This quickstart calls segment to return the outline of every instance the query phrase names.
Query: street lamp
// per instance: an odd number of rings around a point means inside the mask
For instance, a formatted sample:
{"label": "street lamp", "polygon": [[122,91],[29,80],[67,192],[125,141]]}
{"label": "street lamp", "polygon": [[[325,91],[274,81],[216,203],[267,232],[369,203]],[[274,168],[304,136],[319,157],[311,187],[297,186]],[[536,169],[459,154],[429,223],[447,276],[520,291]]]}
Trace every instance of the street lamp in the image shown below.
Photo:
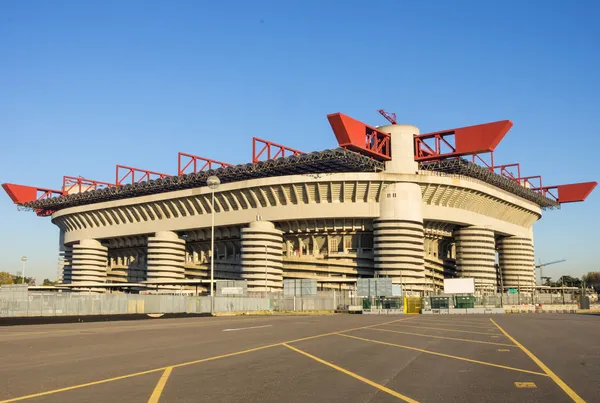
{"label": "street lamp", "polygon": [[24,284],[25,280],[25,264],[27,260],[27,258],[26,256],[22,256],[21,260],[22,262],[22,284]]}
{"label": "street lamp", "polygon": [[211,315],[214,311],[214,222],[215,218],[214,209],[214,193],[220,184],[220,179],[215,176],[211,176],[207,178],[207,184],[211,191],[211,244],[210,279],[210,286],[211,308]]}

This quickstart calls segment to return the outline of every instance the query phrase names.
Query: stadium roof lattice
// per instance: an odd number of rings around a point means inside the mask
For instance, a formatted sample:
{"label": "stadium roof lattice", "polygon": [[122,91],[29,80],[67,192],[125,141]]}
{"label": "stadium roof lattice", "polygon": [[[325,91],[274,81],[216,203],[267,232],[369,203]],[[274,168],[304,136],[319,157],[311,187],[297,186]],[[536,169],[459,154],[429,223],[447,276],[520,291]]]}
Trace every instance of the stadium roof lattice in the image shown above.
{"label": "stadium roof lattice", "polygon": [[[218,176],[223,184],[253,179],[300,174],[314,174],[356,172],[378,172],[384,170],[384,163],[364,155],[341,148],[338,148],[253,163],[222,167],[217,169],[147,181],[139,183],[118,186],[38,200],[23,204],[23,207],[50,212],[70,207],[174,191],[205,186],[207,178],[212,175]],[[441,161],[421,162],[418,167],[423,170],[436,171],[447,174],[461,175],[478,179],[535,203],[543,208],[558,207],[559,203],[522,186],[485,168],[462,159],[457,158]]]}

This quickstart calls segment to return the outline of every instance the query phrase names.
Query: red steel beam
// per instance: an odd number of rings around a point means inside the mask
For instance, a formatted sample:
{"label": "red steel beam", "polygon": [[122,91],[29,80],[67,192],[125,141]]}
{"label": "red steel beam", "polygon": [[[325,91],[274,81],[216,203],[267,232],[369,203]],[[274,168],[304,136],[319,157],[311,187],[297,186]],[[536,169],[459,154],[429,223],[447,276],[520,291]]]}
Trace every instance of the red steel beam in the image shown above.
{"label": "red steel beam", "polygon": [[377,111],[387,120],[392,124],[397,124],[397,118],[396,113],[389,113],[384,110],[385,109],[381,109]]}
{"label": "red steel beam", "polygon": [[86,179],[86,178],[81,177],[63,176],[63,182],[62,191],[64,195],[75,193],[80,193],[95,190],[103,189],[109,187],[114,187],[115,184],[99,181]]}
{"label": "red steel beam", "polygon": [[[518,183],[521,183],[521,179],[520,164],[518,163],[514,163],[512,164],[507,164],[495,166],[492,167],[492,170],[496,173],[502,176],[512,180]],[[515,171],[516,168],[516,173]]]}
{"label": "red steel beam", "polygon": [[[128,177],[131,181],[130,183],[133,184],[155,179],[162,179],[167,177],[171,177],[172,175],[160,173],[142,169],[121,165],[116,165],[116,177],[115,186],[121,186],[127,178],[127,182],[129,182]],[[126,173],[122,174],[123,170]],[[138,175],[136,179],[136,174]]]}
{"label": "red steel beam", "polygon": [[585,182],[581,183],[559,185],[536,188],[532,189],[547,197],[553,198],[561,204],[576,202],[583,202],[591,193],[597,185],[597,182]]}
{"label": "red steel beam", "polygon": [[[226,163],[210,159],[181,152],[178,152],[178,175],[184,175],[186,170],[191,166],[193,170],[192,174],[193,173],[214,169],[212,165],[218,165],[218,168],[228,167],[233,165]],[[198,163],[200,160],[200,166]],[[199,165],[200,167],[198,170]]]}
{"label": "red steel beam", "polygon": [[379,130],[341,113],[335,113],[327,115],[330,124],[340,146],[348,149],[371,157],[380,161],[391,161],[390,134]]}
{"label": "red steel beam", "polygon": [[[48,189],[14,184],[4,183],[2,187],[10,197],[14,204],[21,205],[29,202],[63,196],[63,191]],[[50,216],[54,211],[36,209],[35,211],[38,216]]]}
{"label": "red steel beam", "polygon": [[54,190],[21,185],[5,183],[1,185],[13,202],[15,204],[21,205],[29,202],[62,196],[63,192],[59,190]]}
{"label": "red steel beam", "polygon": [[[295,156],[305,154],[304,152],[294,149],[266,140],[255,137],[253,137],[252,152],[252,163],[256,163],[260,161],[260,157],[266,152],[266,160],[270,160],[285,157],[287,153]],[[257,151],[259,147],[260,147],[260,151]]]}
{"label": "red steel beam", "polygon": [[429,133],[422,134],[415,136],[415,161],[428,161],[491,152],[493,152],[502,139],[514,124],[509,120],[504,120],[495,122]]}
{"label": "red steel beam", "polygon": [[535,176],[531,176],[525,177],[520,178],[520,184],[523,186],[533,190],[537,189],[541,189],[543,187],[542,182],[542,178],[539,174]]}

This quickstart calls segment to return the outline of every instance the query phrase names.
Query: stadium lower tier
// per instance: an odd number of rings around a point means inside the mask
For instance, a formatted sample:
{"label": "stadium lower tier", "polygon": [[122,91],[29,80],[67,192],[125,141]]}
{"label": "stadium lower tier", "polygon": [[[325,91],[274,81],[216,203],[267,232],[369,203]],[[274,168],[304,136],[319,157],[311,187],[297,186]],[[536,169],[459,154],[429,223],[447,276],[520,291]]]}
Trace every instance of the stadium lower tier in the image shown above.
{"label": "stadium lower tier", "polygon": [[[359,277],[389,277],[409,295],[421,295],[443,289],[443,278],[467,277],[475,279],[477,290],[482,293],[496,293],[502,286],[529,289],[535,285],[535,278],[532,240],[523,237],[501,236],[486,228],[461,227],[445,222],[425,221],[421,224],[403,220],[376,220],[369,218],[348,218],[274,222],[258,220],[243,226],[215,227],[214,271],[216,280],[246,280],[250,291],[283,291],[283,279],[316,279],[319,289],[353,289]],[[101,241],[88,239],[63,247],[63,282],[72,285],[153,283],[158,291],[186,288],[172,284],[180,280],[205,280],[210,278],[211,240],[210,227],[184,232],[163,231],[144,236],[119,237]],[[206,283],[187,287],[207,290]],[[102,286],[93,289],[101,292]]]}

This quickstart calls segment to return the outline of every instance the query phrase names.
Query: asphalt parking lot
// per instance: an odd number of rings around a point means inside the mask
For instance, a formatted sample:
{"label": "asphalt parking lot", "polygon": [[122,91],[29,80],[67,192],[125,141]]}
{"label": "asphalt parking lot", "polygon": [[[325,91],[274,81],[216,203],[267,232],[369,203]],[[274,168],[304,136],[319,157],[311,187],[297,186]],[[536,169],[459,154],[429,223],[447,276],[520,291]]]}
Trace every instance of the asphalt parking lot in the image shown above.
{"label": "asphalt parking lot", "polygon": [[600,401],[600,316],[589,315],[548,314],[544,315],[450,316],[401,315],[397,316],[354,315],[193,318],[143,321],[27,326],[0,328],[0,402],[28,401],[37,402],[309,402],[385,402],[389,401],[430,402],[541,402]]}

